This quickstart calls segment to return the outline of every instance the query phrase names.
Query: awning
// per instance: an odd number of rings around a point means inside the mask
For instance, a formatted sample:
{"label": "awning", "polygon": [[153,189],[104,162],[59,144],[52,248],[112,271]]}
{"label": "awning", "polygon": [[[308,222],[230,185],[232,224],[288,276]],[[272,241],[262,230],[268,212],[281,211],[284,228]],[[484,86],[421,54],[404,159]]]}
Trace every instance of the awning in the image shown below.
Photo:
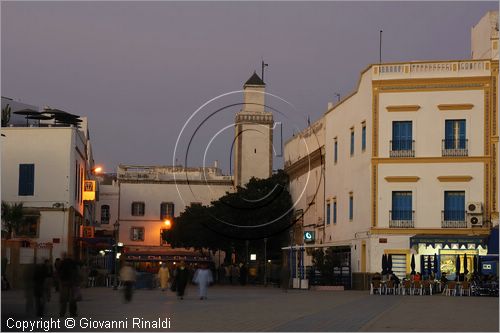
{"label": "awning", "polygon": [[190,262],[210,262],[211,260],[210,256],[205,256],[198,254],[184,254],[186,253],[181,254],[162,252],[149,252],[145,253],[137,252],[131,252],[127,253],[123,253],[123,255],[127,261],[159,261],[168,262],[166,261],[177,262],[181,261]]}
{"label": "awning", "polygon": [[77,239],[82,242],[82,244],[86,246],[86,247],[101,248],[109,249],[112,247],[113,243],[113,238],[105,237],[97,237],[89,238],[81,237]]}
{"label": "awning", "polygon": [[477,246],[481,245],[484,249],[488,243],[488,235],[475,235],[471,236],[463,235],[416,235],[411,237],[410,238],[410,247],[420,244],[432,245],[439,244],[451,246],[451,244],[459,244],[459,246],[471,244],[475,244]]}
{"label": "awning", "polygon": [[488,239],[488,254],[499,254],[499,226],[497,225],[492,229]]}

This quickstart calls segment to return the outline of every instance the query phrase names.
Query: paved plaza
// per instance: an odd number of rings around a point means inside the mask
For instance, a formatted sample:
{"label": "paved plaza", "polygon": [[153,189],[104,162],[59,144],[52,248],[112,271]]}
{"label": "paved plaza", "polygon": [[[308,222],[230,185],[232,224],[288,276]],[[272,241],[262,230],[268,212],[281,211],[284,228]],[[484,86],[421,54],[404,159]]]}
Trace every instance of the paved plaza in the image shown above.
{"label": "paved plaza", "polygon": [[[179,301],[172,292],[162,292],[158,290],[137,290],[131,303],[123,303],[121,291],[114,291],[110,288],[93,288],[83,289],[83,301],[78,303],[79,313],[74,330],[65,328],[62,320],[60,331],[239,331],[495,331],[499,331],[499,299],[488,297],[449,297],[441,295],[427,296],[391,296],[369,295],[368,291],[307,291],[291,290],[286,293],[277,288],[267,287],[214,286],[209,289],[208,300],[198,300],[196,287],[191,286],[184,300]],[[2,291],[2,331],[14,331],[6,327],[6,320],[11,317],[22,320],[35,320],[24,315],[24,300],[22,291]],[[83,329],[79,326],[82,319],[86,323],[101,323],[105,321],[120,320],[128,324],[127,329]],[[132,328],[134,317],[154,321],[170,319],[170,329]],[[57,293],[48,305],[47,316],[58,320]]]}

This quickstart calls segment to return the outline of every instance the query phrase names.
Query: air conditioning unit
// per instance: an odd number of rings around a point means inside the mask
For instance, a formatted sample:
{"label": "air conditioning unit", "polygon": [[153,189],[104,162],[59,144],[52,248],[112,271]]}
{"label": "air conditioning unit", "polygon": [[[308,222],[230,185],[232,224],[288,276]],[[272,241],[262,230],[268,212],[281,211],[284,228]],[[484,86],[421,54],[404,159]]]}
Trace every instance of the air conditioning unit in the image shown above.
{"label": "air conditioning unit", "polygon": [[468,226],[471,227],[482,227],[483,225],[483,216],[479,214],[468,214],[467,217]]}
{"label": "air conditioning unit", "polygon": [[482,207],[482,203],[480,202],[470,202],[468,203],[467,204],[467,213],[472,214],[482,214],[483,212]]}

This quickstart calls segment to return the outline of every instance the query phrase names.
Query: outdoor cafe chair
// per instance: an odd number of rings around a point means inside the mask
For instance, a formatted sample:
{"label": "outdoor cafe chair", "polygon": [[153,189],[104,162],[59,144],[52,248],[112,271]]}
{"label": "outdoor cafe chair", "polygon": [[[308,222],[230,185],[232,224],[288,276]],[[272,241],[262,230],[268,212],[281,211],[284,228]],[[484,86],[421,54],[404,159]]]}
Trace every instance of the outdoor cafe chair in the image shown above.
{"label": "outdoor cafe chair", "polygon": [[426,294],[432,295],[432,291],[433,287],[431,281],[427,280],[424,280],[422,283],[423,289],[423,293]]}
{"label": "outdoor cafe chair", "polygon": [[402,294],[404,295],[408,294],[409,295],[413,295],[413,288],[410,280],[404,280],[402,284]]}
{"label": "outdoor cafe chair", "polygon": [[467,294],[467,296],[471,296],[471,287],[469,282],[467,281],[465,281],[461,283],[460,288],[460,295],[463,296],[465,294]]}
{"label": "outdoor cafe chair", "polygon": [[449,281],[445,286],[444,291],[443,289],[443,294],[445,294],[447,296],[451,296],[451,295],[455,296],[456,294],[456,287],[457,285],[455,281]]}
{"label": "outdoor cafe chair", "polygon": [[381,282],[377,280],[373,281],[372,280],[370,294],[375,294],[375,291],[378,291],[379,295],[382,295],[382,289]]}
{"label": "outdoor cafe chair", "polygon": [[413,295],[419,294],[417,295],[423,295],[423,289],[422,282],[420,281],[414,281],[413,288]]}
{"label": "outdoor cafe chair", "polygon": [[395,281],[389,280],[386,285],[385,292],[386,295],[388,295],[390,291],[393,295],[395,295],[397,294],[397,289],[394,282]]}

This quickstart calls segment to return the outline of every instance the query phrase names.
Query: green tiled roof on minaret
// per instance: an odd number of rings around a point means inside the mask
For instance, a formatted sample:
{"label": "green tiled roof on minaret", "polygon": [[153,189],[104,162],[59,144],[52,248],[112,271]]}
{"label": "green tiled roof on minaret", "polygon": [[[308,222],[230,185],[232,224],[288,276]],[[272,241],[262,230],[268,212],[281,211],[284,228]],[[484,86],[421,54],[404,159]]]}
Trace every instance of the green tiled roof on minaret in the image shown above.
{"label": "green tiled roof on minaret", "polygon": [[245,82],[245,85],[258,85],[265,86],[265,84],[261,78],[257,75],[255,71],[254,71],[253,75]]}

